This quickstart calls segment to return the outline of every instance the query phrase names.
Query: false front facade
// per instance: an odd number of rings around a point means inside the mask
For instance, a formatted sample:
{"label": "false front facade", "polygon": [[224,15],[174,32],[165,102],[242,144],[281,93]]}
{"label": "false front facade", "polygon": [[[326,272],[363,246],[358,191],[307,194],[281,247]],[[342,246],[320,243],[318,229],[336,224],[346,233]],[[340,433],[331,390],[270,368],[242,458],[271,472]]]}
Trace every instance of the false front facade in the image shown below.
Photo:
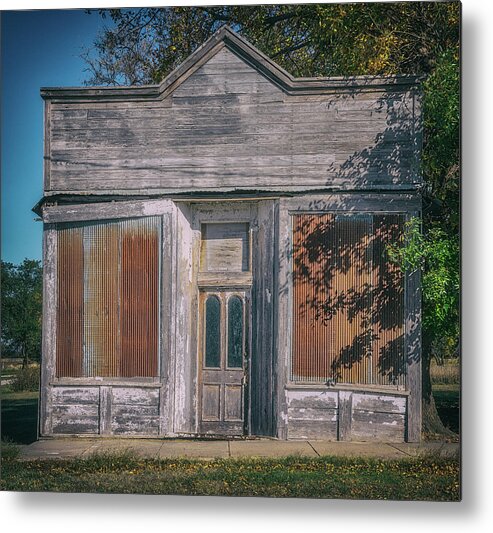
{"label": "false front facade", "polygon": [[225,26],[157,86],[42,89],[45,106],[45,194],[36,208],[44,222],[44,309],[40,435],[163,436],[267,436],[285,439],[303,439],[417,441],[420,434],[421,405],[419,272],[404,272],[388,259],[388,246],[402,241],[406,221],[420,216],[420,97],[415,78],[294,78]]}

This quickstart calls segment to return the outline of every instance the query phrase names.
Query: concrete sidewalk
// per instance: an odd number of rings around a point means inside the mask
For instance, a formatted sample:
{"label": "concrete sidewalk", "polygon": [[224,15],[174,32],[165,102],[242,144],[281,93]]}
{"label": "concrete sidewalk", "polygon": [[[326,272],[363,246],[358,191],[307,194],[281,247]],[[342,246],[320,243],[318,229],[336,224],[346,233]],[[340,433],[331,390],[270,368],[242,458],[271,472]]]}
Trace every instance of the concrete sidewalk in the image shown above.
{"label": "concrete sidewalk", "polygon": [[20,446],[20,458],[24,460],[41,459],[88,457],[94,453],[114,452],[130,450],[142,457],[157,458],[202,458],[206,459],[236,457],[274,457],[295,455],[315,457],[325,455],[344,457],[366,457],[386,459],[398,459],[432,453],[442,456],[456,456],[459,452],[459,443],[424,442],[419,444],[403,443],[370,443],[315,441],[283,441],[271,439],[237,440],[160,439],[72,438],[60,438],[58,439],[44,439],[28,445]]}

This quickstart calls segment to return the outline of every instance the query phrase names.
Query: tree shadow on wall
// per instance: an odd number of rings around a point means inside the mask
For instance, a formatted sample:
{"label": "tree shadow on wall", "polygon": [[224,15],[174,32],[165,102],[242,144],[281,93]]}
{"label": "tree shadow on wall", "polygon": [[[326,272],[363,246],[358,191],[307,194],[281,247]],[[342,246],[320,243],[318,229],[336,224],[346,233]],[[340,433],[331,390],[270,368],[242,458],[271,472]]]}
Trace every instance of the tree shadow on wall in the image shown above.
{"label": "tree shadow on wall", "polygon": [[402,215],[341,215],[331,214],[301,215],[295,218],[293,231],[292,272],[294,328],[293,371],[300,379],[321,378],[333,381],[391,384],[399,384],[405,371],[403,316],[404,302],[404,277],[399,268],[389,262],[386,253],[386,245],[399,239],[402,233]]}
{"label": "tree shadow on wall", "polygon": [[[362,212],[369,209],[367,200],[361,200],[361,211],[356,200],[349,204],[345,195],[329,205],[323,200],[312,202],[308,210],[327,212],[315,214],[301,214],[293,218],[293,244],[288,253],[292,262],[293,346],[292,372],[294,379],[304,381],[326,379],[328,383],[345,382],[404,385],[408,362],[406,352],[417,358],[420,353],[406,343],[415,342],[413,332],[417,326],[417,316],[405,316],[405,276],[399,267],[391,262],[387,253],[387,245],[403,240],[405,217],[403,213],[377,213],[385,210],[385,194],[381,194],[373,214]],[[367,115],[385,116],[385,127],[375,135],[372,142],[341,162],[332,163],[327,170],[327,184],[350,183],[353,188],[365,190],[398,185],[409,188],[418,180],[417,169],[419,142],[417,138],[414,113],[400,93],[389,91],[376,100],[368,100]],[[333,96],[327,107],[340,113],[341,120],[359,91]],[[405,332],[404,318],[413,331]]]}
{"label": "tree shadow on wall", "polygon": [[408,189],[420,181],[419,170],[419,162],[421,138],[421,125],[419,115],[415,113],[415,100],[404,93],[385,89],[378,98],[365,99],[363,89],[355,89],[332,96],[326,108],[340,124],[345,122],[350,125],[349,130],[355,135],[348,141],[357,148],[349,157],[338,158],[336,153],[335,160],[326,168],[327,176],[326,184],[331,185],[335,182],[361,188],[385,188],[397,186]]}

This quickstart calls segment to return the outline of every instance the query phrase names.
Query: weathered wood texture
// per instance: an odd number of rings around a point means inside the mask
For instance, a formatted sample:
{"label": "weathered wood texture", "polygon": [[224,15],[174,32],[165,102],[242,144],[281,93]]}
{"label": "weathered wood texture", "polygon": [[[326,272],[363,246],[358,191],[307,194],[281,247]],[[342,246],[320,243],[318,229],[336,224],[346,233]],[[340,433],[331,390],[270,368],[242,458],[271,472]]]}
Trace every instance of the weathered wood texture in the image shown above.
{"label": "weathered wood texture", "polygon": [[57,192],[161,190],[256,189],[311,187],[316,188],[374,188],[413,187],[420,182],[418,166],[420,127],[416,92],[412,85],[345,86],[315,94],[289,94],[244,60],[231,47],[223,46],[210,51],[208,60],[192,73],[182,77],[164,99],[157,98],[145,101],[110,101],[102,92],[100,97],[55,99],[46,106],[46,191]]}
{"label": "weathered wood texture", "polygon": [[113,434],[118,435],[122,434],[129,435],[158,435],[159,431],[159,389],[139,389],[127,387],[123,388],[113,388],[112,395],[111,428]]}
{"label": "weathered wood texture", "polygon": [[301,438],[318,439],[337,440],[338,410],[338,399],[337,392],[311,391],[289,391],[287,404],[288,424],[288,438],[296,439]]}
{"label": "weathered wood texture", "polygon": [[53,434],[82,434],[155,436],[159,434],[160,386],[142,388],[130,386],[116,386],[102,385],[89,387],[79,386],[55,386],[51,387],[52,403]]}
{"label": "weathered wood texture", "polygon": [[[199,300],[199,364],[198,369],[199,397],[199,432],[203,434],[236,435],[244,435],[245,396],[244,392],[245,374],[245,360],[244,356],[247,345],[245,341],[247,320],[244,319],[245,311],[249,314],[249,294],[245,291],[232,290],[202,291]],[[228,303],[232,298],[239,298],[241,302],[242,313],[241,318],[241,338],[240,359],[236,361],[230,360],[228,341],[231,332],[229,326],[229,308]],[[217,313],[212,325],[208,325],[211,316],[207,311],[207,305],[212,302]],[[213,346],[209,344],[207,339],[211,340],[211,326],[213,330],[212,338]],[[211,350],[208,354],[208,345]]]}
{"label": "weathered wood texture", "polygon": [[41,363],[39,416],[38,433],[42,436],[51,434],[53,429],[52,422],[52,391],[49,384],[55,376],[56,362],[55,356],[56,350],[56,340],[57,290],[57,233],[54,224],[44,224],[43,231],[43,306],[42,329],[42,350]]}
{"label": "weathered wood texture", "polygon": [[351,439],[359,441],[369,441],[404,442],[406,435],[406,426],[405,419],[407,403],[407,399],[403,397],[385,396],[377,396],[366,393],[358,394],[352,394],[352,408]]}
{"label": "weathered wood texture", "polygon": [[253,233],[253,249],[255,253],[253,259],[253,275],[254,283],[252,291],[252,340],[250,382],[250,414],[251,433],[257,435],[276,436],[277,402],[276,396],[277,384],[275,350],[275,329],[274,324],[276,300],[275,288],[275,262],[274,258],[275,244],[275,229],[277,225],[276,204],[272,201],[260,201],[258,207],[257,224]]}
{"label": "weathered wood texture", "polygon": [[354,441],[373,441],[404,442],[406,434],[405,421],[407,406],[407,397],[388,394],[377,394],[361,391],[344,391],[316,389],[291,389],[287,391],[288,438],[297,438]]}
{"label": "weathered wood texture", "polygon": [[173,414],[173,420],[172,431],[176,434],[196,433],[196,420],[197,398],[196,384],[197,368],[197,354],[196,335],[193,328],[196,323],[196,282],[198,254],[194,245],[194,233],[192,229],[191,211],[187,205],[181,204],[175,213],[174,223],[172,269],[173,269],[172,284],[171,323],[171,360],[173,367],[169,375],[170,383],[170,409]]}
{"label": "weathered wood texture", "polygon": [[242,272],[250,270],[249,259],[249,227],[247,223],[227,222],[225,223],[210,223],[202,225],[201,252],[200,270],[208,272]]}
{"label": "weathered wood texture", "polygon": [[84,388],[80,387],[75,387],[71,388],[54,388],[52,392],[52,407],[53,429],[53,434],[98,434],[100,427],[100,408],[99,387]]}
{"label": "weathered wood texture", "polygon": [[[406,344],[407,370],[408,374],[407,379],[410,393],[407,414],[407,441],[412,442],[418,442],[421,440],[422,420],[422,368],[421,345],[421,275],[418,269],[408,274],[407,278],[406,297]],[[420,212],[409,213],[413,216],[419,216]]]}

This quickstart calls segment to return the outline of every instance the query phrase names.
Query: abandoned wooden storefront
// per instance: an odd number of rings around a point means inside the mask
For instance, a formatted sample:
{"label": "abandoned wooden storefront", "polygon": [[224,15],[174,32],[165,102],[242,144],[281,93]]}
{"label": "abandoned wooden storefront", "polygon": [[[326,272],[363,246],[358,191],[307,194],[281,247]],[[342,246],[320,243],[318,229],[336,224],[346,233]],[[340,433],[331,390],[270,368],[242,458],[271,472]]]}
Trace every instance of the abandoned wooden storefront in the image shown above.
{"label": "abandoned wooden storefront", "polygon": [[420,435],[420,308],[418,272],[403,272],[387,258],[387,245],[401,240],[406,220],[420,215],[420,99],[416,79],[408,77],[294,78],[225,26],[157,86],[41,89],[45,104],[45,197],[35,208],[44,221],[44,318],[40,435],[162,436],[237,435],[358,440],[417,441]]}

